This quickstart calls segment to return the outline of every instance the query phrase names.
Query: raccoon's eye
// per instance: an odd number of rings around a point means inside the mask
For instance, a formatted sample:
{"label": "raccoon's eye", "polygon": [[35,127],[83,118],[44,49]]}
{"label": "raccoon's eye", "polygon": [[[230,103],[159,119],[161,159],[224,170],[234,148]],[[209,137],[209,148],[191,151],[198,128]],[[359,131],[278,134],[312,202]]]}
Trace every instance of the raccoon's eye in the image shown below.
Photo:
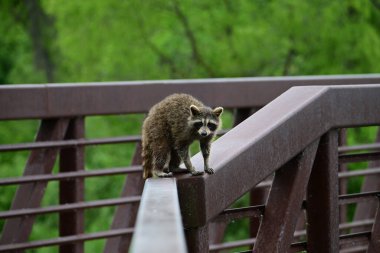
{"label": "raccoon's eye", "polygon": [[215,131],[217,129],[217,125],[213,123],[208,123],[207,126],[211,131]]}
{"label": "raccoon's eye", "polygon": [[203,125],[203,123],[201,122],[196,122],[195,124],[194,122],[194,126],[196,129],[200,129]]}

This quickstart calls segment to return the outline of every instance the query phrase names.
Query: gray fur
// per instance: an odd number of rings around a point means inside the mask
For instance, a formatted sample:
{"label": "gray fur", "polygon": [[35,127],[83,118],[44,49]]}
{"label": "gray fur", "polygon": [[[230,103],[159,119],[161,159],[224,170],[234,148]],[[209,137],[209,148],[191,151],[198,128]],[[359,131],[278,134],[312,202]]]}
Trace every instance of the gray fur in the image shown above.
{"label": "gray fur", "polygon": [[[208,166],[208,160],[210,152],[210,144],[220,123],[220,116],[223,111],[221,107],[213,109],[204,105],[192,96],[185,94],[174,94],[169,96],[151,108],[143,124],[142,133],[143,178],[172,176],[172,172],[177,171],[182,161],[185,164],[187,171],[195,175],[199,175],[204,173],[195,170],[190,161],[189,146],[194,140],[199,140],[202,153],[204,160],[204,170],[211,175],[214,171]],[[194,126],[197,121],[198,126],[201,124],[199,128]],[[212,124],[217,125],[214,130]]]}

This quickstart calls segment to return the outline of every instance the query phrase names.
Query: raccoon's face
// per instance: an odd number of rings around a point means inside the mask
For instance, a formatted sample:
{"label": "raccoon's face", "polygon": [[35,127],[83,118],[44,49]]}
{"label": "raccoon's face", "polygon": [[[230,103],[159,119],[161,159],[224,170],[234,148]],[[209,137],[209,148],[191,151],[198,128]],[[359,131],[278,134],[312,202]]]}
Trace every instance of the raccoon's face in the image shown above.
{"label": "raccoon's face", "polygon": [[214,109],[203,107],[200,108],[194,105],[190,106],[191,117],[189,122],[192,127],[195,131],[201,138],[205,138],[211,135],[214,135],[219,126],[220,120],[220,116],[223,112],[223,108],[222,107],[218,107]]}

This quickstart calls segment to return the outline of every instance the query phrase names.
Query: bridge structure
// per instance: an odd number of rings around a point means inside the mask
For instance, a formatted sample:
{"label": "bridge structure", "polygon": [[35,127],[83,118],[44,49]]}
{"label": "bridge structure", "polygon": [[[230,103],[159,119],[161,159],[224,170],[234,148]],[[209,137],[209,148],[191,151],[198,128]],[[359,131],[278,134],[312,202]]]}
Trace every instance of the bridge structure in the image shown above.
{"label": "bridge structure", "polygon": [[[55,246],[63,253],[85,253],[84,242],[91,240],[106,239],[105,247],[98,252],[224,252],[246,246],[242,252],[379,252],[380,246],[380,132],[375,142],[352,146],[346,143],[347,128],[380,125],[380,75],[306,76],[286,77],[236,78],[157,81],[29,85],[0,85],[0,121],[36,119],[41,121],[34,143],[0,143],[0,152],[30,151],[22,176],[0,178],[0,188],[15,185],[17,189],[9,210],[0,210],[0,217],[3,223],[0,242],[0,252],[24,252],[30,249]],[[234,127],[219,133],[221,137],[212,144],[210,164],[215,171],[213,175],[194,176],[183,174],[167,179],[142,179],[140,136],[136,135],[89,139],[85,137],[85,121],[88,116],[146,113],[150,107],[168,95],[181,92],[189,93],[211,106],[221,106],[234,111]],[[136,143],[136,152],[129,167],[85,170],[85,149],[90,146],[119,145],[125,143]],[[85,201],[85,181],[93,177],[104,177],[127,174],[120,198]],[[111,206],[117,207],[109,230],[85,233],[85,210]],[[59,215],[56,238],[34,241],[29,239],[37,217],[53,213]],[[249,239],[227,242],[223,239],[229,223],[238,219],[249,219]],[[48,183],[55,180],[59,183],[58,205],[43,207],[41,203]],[[347,193],[347,180],[353,177],[364,177],[361,192]],[[348,171],[347,164],[368,160],[368,169]],[[202,155],[196,154],[191,160],[198,171],[203,169]],[[249,194],[249,205],[237,208],[232,203]],[[347,205],[356,205],[353,220],[347,217]],[[59,173],[52,173],[54,165],[59,158]]]}

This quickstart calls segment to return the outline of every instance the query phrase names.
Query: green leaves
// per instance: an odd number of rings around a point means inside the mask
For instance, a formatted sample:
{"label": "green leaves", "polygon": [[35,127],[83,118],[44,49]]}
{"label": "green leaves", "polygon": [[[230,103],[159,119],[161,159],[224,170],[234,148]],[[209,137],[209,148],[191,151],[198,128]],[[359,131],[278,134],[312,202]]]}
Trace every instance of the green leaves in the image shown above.
{"label": "green leaves", "polygon": [[[357,73],[380,72],[380,66],[377,62],[380,56],[380,11],[370,1],[304,1],[300,0],[268,1],[229,0],[215,1],[172,0],[138,1],[98,0],[87,2],[43,0],[41,5],[45,14],[54,19],[54,27],[56,34],[46,46],[51,47],[55,66],[55,78],[57,82],[76,82],[217,77],[292,75]],[[16,13],[20,13],[20,9],[25,8],[23,2],[12,3],[4,1],[2,11],[2,22],[0,29],[8,37],[0,36],[0,82],[21,83],[44,82],[43,73],[36,72],[33,60],[34,48],[26,27],[20,26]]]}

